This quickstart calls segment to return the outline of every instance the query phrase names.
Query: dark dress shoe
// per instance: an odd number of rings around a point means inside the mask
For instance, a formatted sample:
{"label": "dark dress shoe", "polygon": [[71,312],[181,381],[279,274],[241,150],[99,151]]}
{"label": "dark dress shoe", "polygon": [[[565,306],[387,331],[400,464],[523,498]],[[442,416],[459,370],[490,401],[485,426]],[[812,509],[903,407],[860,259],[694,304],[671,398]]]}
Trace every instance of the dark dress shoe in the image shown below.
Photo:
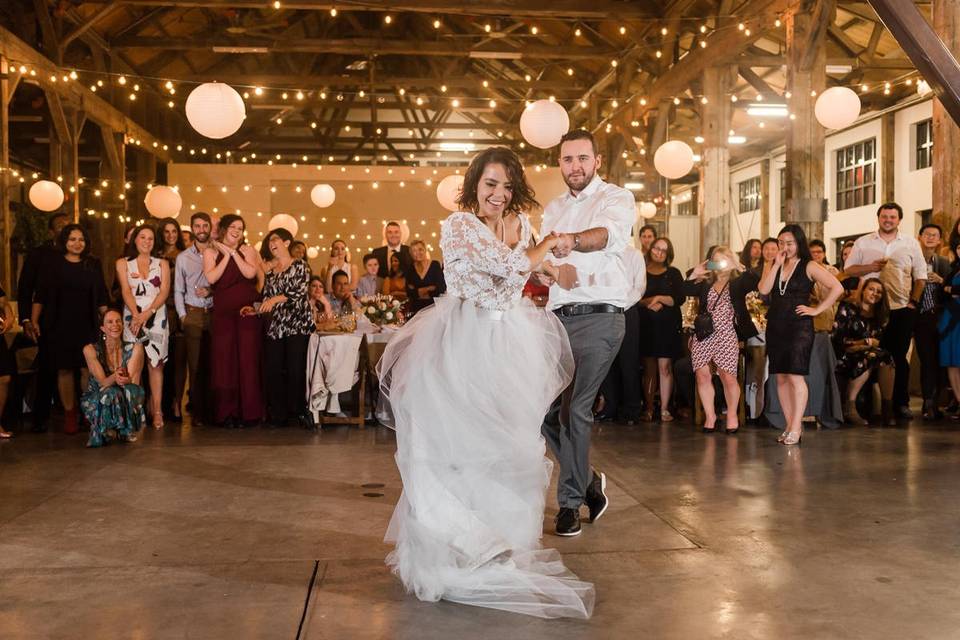
{"label": "dark dress shoe", "polygon": [[585,502],[589,512],[589,522],[594,523],[604,514],[609,505],[609,500],[605,492],[606,484],[606,478],[604,473],[598,473],[594,470],[592,480],[585,497]]}
{"label": "dark dress shoe", "polygon": [[903,406],[896,407],[895,412],[895,416],[899,418],[906,419],[910,419],[914,417],[912,411],[905,405]]}
{"label": "dark dress shoe", "polygon": [[581,534],[581,527],[579,510],[571,508],[560,508],[556,520],[556,535],[564,537],[572,537]]}

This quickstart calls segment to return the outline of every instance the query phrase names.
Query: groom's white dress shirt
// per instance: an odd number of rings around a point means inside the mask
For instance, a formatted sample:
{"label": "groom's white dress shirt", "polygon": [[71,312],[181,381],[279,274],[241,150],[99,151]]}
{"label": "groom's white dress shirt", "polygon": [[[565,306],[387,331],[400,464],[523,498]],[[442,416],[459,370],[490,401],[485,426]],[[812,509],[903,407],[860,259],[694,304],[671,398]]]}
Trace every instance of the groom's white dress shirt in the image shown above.
{"label": "groom's white dress shirt", "polygon": [[541,228],[541,238],[552,232],[573,233],[600,227],[607,229],[608,240],[605,248],[592,252],[573,252],[565,258],[547,257],[554,265],[570,264],[577,268],[579,285],[567,291],[555,283],[551,286],[548,306],[550,310],[569,304],[609,304],[624,308],[628,307],[632,298],[633,279],[627,275],[623,254],[631,239],[631,229],[636,216],[636,207],[633,194],[625,189],[608,183],[596,176],[576,197],[568,191],[551,201],[545,208]]}

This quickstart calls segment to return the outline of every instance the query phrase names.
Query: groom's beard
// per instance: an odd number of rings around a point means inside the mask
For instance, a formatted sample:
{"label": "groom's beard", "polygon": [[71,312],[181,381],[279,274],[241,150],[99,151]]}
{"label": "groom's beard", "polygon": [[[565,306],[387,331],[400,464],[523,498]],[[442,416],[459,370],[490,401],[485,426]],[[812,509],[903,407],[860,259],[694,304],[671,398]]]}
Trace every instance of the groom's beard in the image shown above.
{"label": "groom's beard", "polygon": [[595,170],[589,173],[584,172],[583,176],[563,176],[564,182],[570,189],[578,192],[583,190],[593,179],[596,174]]}

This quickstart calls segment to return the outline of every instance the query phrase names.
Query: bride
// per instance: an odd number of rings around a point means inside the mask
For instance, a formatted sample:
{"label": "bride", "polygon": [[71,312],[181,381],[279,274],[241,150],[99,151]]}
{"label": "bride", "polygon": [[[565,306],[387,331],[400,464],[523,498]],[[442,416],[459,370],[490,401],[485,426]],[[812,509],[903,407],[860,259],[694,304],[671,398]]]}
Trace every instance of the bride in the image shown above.
{"label": "bride", "polygon": [[398,436],[396,460],[404,486],[385,538],[396,545],[386,560],[408,590],[425,601],[445,600],[549,618],[562,617],[590,618],[595,590],[563,567],[558,551],[540,548],[545,497],[552,471],[540,430],[543,415],[572,378],[573,360],[566,333],[556,317],[521,297],[522,286],[558,241],[554,235],[536,243],[524,211],[537,205],[518,158],[509,148],[493,147],[477,155],[467,169],[458,211],[443,222],[441,240],[448,293],[407,323],[390,342],[378,367],[382,388],[381,411]]}

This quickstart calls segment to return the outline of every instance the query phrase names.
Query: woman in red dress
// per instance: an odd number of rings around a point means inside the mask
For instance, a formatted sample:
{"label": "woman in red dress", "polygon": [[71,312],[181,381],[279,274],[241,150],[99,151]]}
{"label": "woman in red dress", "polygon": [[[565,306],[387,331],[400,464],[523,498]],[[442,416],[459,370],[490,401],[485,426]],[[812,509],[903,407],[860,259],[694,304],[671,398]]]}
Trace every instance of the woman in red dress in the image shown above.
{"label": "woman in red dress", "polygon": [[241,315],[241,309],[251,305],[259,298],[258,285],[262,285],[263,273],[257,252],[244,242],[244,221],[239,215],[229,214],[222,217],[218,224],[220,241],[213,241],[203,254],[204,273],[213,290],[213,307],[211,334],[211,388],[213,395],[214,419],[217,424],[234,427],[258,424],[264,415],[260,372],[262,335],[261,322],[257,314]]}

